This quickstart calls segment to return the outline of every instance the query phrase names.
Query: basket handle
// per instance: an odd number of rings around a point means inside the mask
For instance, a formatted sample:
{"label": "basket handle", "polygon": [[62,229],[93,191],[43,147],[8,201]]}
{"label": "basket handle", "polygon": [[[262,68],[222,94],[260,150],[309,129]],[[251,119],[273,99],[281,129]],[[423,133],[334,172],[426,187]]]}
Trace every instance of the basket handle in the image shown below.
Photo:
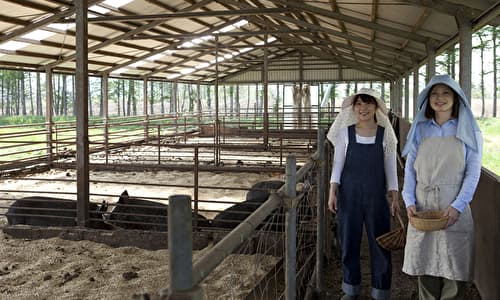
{"label": "basket handle", "polygon": [[401,226],[401,228],[405,228],[405,226],[402,220],[400,213],[397,213],[396,216]]}

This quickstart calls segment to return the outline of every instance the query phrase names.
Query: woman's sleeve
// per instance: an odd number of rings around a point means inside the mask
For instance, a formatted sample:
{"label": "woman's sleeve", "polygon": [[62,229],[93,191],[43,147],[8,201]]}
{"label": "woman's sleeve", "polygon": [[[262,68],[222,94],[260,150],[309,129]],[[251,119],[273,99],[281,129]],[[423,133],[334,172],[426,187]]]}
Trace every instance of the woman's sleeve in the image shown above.
{"label": "woman's sleeve", "polygon": [[335,139],[334,156],[332,167],[332,172],[331,176],[330,183],[335,183],[340,184],[340,180],[345,161],[346,153],[346,147],[348,142],[347,133],[347,128],[345,128],[341,130],[340,129],[339,133]]}
{"label": "woman's sleeve", "polygon": [[386,177],[388,188],[389,191],[394,190],[392,191],[397,191],[399,190],[398,185],[397,170],[396,151],[392,151],[384,155],[384,162]]}
{"label": "woman's sleeve", "polygon": [[[403,199],[406,207],[416,204],[416,197],[415,193],[416,185],[416,175],[414,165],[417,153],[418,146],[420,143],[420,131],[418,127],[415,133],[415,140],[412,145],[406,159],[404,177],[404,182],[402,194]],[[413,141],[407,141],[408,143]]]}
{"label": "woman's sleeve", "polygon": [[466,206],[471,202],[477,186],[480,176],[481,171],[482,149],[482,145],[483,141],[481,133],[478,131],[476,134],[476,139],[478,142],[478,151],[474,151],[467,146],[465,146],[466,153],[465,158],[465,175],[463,180],[461,189],[455,201],[450,205],[455,208],[462,213]]}

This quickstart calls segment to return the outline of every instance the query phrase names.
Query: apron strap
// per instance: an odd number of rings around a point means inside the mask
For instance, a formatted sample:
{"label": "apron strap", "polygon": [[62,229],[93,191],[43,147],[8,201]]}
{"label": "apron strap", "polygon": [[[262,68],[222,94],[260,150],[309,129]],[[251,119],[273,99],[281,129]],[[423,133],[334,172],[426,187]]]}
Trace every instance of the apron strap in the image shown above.
{"label": "apron strap", "polygon": [[377,129],[375,144],[382,144],[384,135],[385,128],[381,126],[378,126]]}
{"label": "apron strap", "polygon": [[356,138],[355,125],[350,125],[348,128],[348,132],[349,144],[353,144],[356,143]]}

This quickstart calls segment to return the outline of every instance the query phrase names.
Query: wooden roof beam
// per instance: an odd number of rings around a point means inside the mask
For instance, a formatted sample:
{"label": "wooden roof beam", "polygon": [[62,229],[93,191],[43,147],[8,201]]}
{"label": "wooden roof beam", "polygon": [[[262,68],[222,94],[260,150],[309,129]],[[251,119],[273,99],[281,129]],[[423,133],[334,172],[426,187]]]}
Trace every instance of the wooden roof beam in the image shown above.
{"label": "wooden roof beam", "polygon": [[[229,32],[225,32],[213,33],[209,35],[222,37],[223,36],[239,37],[242,36],[255,36],[268,34],[269,35],[280,35],[284,34],[305,33],[311,32],[311,30],[297,29],[283,29],[279,30],[267,30],[249,31]],[[137,35],[130,38],[131,40],[148,39],[172,39],[179,40],[192,39],[207,36],[207,34],[191,33],[186,34],[171,34],[149,35]]]}
{"label": "wooden roof beam", "polygon": [[480,11],[469,6],[455,4],[451,2],[444,0],[435,1],[433,0],[404,0],[403,2],[409,3],[417,6],[426,7],[441,13],[453,16],[460,14],[462,14],[472,19],[480,15]]}
{"label": "wooden roof beam", "polygon": [[[191,18],[214,17],[236,16],[261,15],[265,14],[266,15],[278,14],[282,13],[289,12],[289,9],[281,8],[272,8],[268,9],[252,9],[232,10],[193,12],[188,11],[184,12],[183,11],[179,12],[165,14],[145,15],[117,16],[110,16],[89,18],[88,23],[100,23],[122,21],[127,21],[138,20],[142,21],[147,20],[160,20],[165,21],[176,18]],[[75,19],[67,19],[62,22],[73,23]]]}
{"label": "wooden roof beam", "polygon": [[341,14],[341,13],[326,10],[321,8],[295,1],[275,0],[268,0],[274,3],[310,12],[330,18],[336,20],[338,20],[367,28],[375,30],[406,39],[425,44],[431,38],[414,33],[403,30],[398,29],[372,22]]}
{"label": "wooden roof beam", "polygon": [[[107,40],[99,44],[89,48],[88,51],[90,53],[94,52],[99,49],[116,43],[124,39],[144,31],[155,27],[159,25],[165,21],[163,20],[155,20],[144,25],[122,34],[113,38]],[[68,61],[74,60],[76,56],[76,53],[74,53],[56,61],[49,64],[44,67],[53,67]],[[192,10],[196,9],[206,4],[212,2],[209,0],[204,0],[184,9],[185,11]]]}
{"label": "wooden roof beam", "polygon": [[[112,72],[116,70],[127,66],[143,60],[155,55],[160,54],[166,51],[171,50],[176,50],[176,47],[182,44],[184,42],[180,41],[179,41],[164,47],[150,51],[149,53],[133,59],[125,63],[123,63],[105,71],[106,72]],[[203,32],[204,35],[209,35],[213,33],[213,31],[219,30],[220,29],[226,26],[228,24],[221,24]],[[150,76],[155,73],[151,73],[153,74],[148,74],[146,77]],[[237,21],[236,19],[235,22]],[[161,72],[164,70],[160,71]]]}
{"label": "wooden roof beam", "polygon": [[[61,20],[61,19],[71,15],[75,13],[75,8],[71,7],[67,9],[46,18],[42,18],[41,20],[31,23],[27,25],[22,28],[17,29],[7,34],[0,37],[0,43],[2,43],[11,40],[16,37],[20,36],[35,30],[39,28]],[[89,6],[97,4],[105,0],[88,0]]]}
{"label": "wooden roof beam", "polygon": [[407,50],[403,50],[395,48],[382,44],[378,43],[359,37],[345,34],[341,32],[318,26],[302,21],[285,16],[275,16],[275,17],[288,22],[307,28],[323,31],[329,34],[342,38],[346,40],[350,40],[376,48],[387,51],[393,53],[397,55],[401,55],[413,58],[417,55],[422,57],[426,54],[420,51]]}

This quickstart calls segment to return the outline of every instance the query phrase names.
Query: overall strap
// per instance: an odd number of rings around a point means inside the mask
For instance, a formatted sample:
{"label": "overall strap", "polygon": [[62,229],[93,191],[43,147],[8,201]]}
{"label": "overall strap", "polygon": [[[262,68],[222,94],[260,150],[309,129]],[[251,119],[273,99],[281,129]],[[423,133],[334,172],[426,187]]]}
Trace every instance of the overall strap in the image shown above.
{"label": "overall strap", "polygon": [[349,144],[351,145],[355,143],[356,143],[356,136],[355,125],[350,125],[348,128],[348,134]]}
{"label": "overall strap", "polygon": [[385,128],[381,126],[378,126],[377,128],[375,144],[382,144],[383,142]]}

